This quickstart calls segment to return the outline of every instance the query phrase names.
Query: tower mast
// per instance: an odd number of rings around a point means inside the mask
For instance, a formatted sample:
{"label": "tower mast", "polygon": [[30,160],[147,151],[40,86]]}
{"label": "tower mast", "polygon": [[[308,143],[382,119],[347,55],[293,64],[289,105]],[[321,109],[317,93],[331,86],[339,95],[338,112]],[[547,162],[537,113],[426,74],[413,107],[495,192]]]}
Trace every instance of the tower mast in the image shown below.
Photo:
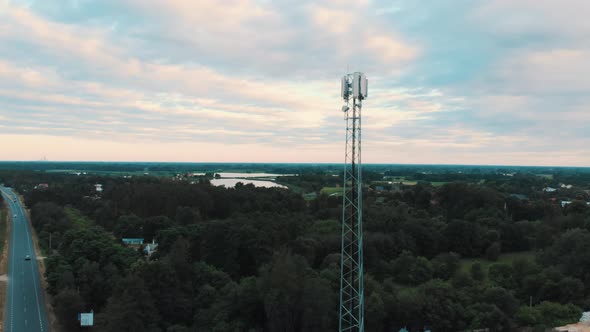
{"label": "tower mast", "polygon": [[367,96],[368,81],[363,73],[357,72],[342,77],[341,95],[346,104],[342,107],[346,122],[346,139],[344,173],[343,196],[342,231],[340,293],[339,332],[364,332],[364,302],[363,279],[363,247],[362,224],[362,173],[361,150],[361,120],[362,102]]}

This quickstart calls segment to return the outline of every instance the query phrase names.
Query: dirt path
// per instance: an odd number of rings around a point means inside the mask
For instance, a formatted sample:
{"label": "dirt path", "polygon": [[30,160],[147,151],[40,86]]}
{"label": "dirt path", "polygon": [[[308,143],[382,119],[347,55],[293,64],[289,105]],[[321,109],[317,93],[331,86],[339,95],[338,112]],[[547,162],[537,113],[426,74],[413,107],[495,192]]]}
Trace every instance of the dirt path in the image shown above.
{"label": "dirt path", "polygon": [[590,332],[590,325],[587,323],[578,323],[576,324],[571,324],[561,327],[556,328],[557,331],[578,332]]}

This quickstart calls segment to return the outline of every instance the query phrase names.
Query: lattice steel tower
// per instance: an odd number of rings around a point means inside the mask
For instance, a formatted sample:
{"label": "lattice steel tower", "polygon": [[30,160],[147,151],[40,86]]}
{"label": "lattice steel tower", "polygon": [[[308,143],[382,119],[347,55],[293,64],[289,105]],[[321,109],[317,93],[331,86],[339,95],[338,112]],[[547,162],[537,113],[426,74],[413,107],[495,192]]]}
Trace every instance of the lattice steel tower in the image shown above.
{"label": "lattice steel tower", "polygon": [[362,102],[367,96],[368,81],[363,73],[356,72],[342,77],[342,84],[341,95],[346,104],[342,108],[346,122],[346,141],[343,193],[341,265],[340,304],[339,313],[339,331],[364,332],[364,302],[363,279],[363,251],[362,218],[361,127],[361,118]]}

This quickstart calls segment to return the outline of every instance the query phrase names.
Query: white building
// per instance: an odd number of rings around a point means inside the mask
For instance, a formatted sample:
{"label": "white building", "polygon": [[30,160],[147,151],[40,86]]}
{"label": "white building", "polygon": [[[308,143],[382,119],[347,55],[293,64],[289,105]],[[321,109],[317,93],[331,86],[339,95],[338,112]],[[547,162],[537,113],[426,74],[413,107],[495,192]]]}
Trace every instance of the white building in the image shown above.
{"label": "white building", "polygon": [[152,242],[145,245],[144,250],[145,253],[149,256],[150,256],[157,250],[158,244],[154,242],[156,241],[152,239]]}

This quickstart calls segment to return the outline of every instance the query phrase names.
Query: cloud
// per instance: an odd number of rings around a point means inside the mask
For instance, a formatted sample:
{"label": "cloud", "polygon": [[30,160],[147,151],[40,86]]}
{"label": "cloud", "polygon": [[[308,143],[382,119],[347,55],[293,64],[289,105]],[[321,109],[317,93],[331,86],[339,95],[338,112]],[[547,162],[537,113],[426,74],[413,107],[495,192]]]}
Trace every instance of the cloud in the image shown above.
{"label": "cloud", "polygon": [[513,52],[513,56],[498,63],[494,79],[503,83],[499,86],[506,91],[512,91],[513,93],[553,95],[568,94],[586,94],[590,89],[590,64],[587,60],[590,55],[590,49],[581,49],[572,48],[568,49],[554,49],[539,51],[521,51]]}
{"label": "cloud", "polygon": [[[107,0],[78,2],[36,1],[21,5],[19,0],[0,3],[0,144],[19,138],[22,150],[9,150],[7,159],[37,159],[45,153],[52,159],[89,160],[106,159],[179,160],[182,151],[200,151],[199,156],[189,155],[187,160],[284,161],[339,162],[342,158],[344,124],[340,110],[339,78],[348,68],[367,72],[371,90],[363,112],[364,160],[369,162],[428,163],[534,163],[589,164],[590,160],[581,153],[588,144],[589,68],[588,63],[590,26],[583,17],[585,2],[521,1],[496,0],[483,3],[461,0],[423,4],[407,0],[340,1],[322,0],[317,2],[237,0],[227,1]],[[77,141],[86,143],[95,153],[85,152]],[[60,146],[75,147],[61,152]]]}
{"label": "cloud", "polygon": [[502,35],[510,35],[514,37],[529,36],[541,36],[550,37],[554,43],[559,43],[557,39],[563,39],[568,42],[578,41],[582,38],[587,40],[590,36],[590,23],[587,19],[586,13],[590,10],[590,3],[582,0],[567,0],[563,1],[541,0],[521,0],[517,1],[503,0],[493,0],[485,3],[474,12],[472,17],[479,22],[484,22],[494,33]]}
{"label": "cloud", "polygon": [[351,24],[355,18],[354,12],[345,8],[341,9],[334,9],[323,7],[316,5],[312,5],[308,7],[309,15],[311,16],[313,23],[331,33],[337,35],[344,35],[349,33],[351,29]]}

